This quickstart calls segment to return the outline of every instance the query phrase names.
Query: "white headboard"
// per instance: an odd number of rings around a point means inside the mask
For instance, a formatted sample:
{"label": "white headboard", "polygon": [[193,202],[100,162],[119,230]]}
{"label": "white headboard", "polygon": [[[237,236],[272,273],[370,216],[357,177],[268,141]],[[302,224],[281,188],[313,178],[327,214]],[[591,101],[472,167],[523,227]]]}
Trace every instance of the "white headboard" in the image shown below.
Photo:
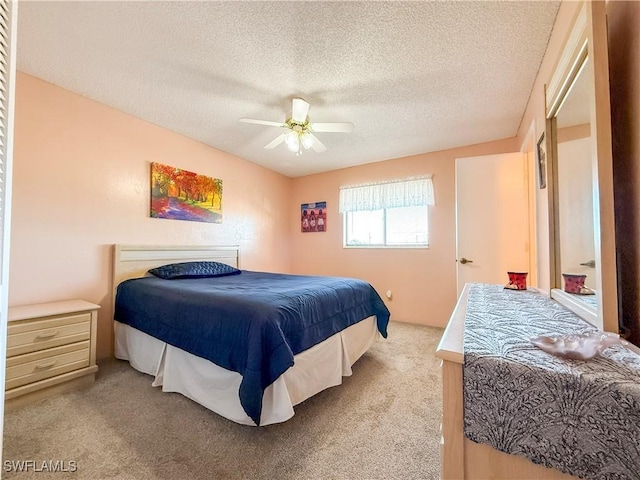
{"label": "white headboard", "polygon": [[239,245],[197,245],[191,246],[179,245],[136,245],[114,244],[113,263],[112,295],[114,300],[118,284],[127,279],[142,277],[151,268],[171,263],[194,261],[215,261],[227,264],[239,269]]}

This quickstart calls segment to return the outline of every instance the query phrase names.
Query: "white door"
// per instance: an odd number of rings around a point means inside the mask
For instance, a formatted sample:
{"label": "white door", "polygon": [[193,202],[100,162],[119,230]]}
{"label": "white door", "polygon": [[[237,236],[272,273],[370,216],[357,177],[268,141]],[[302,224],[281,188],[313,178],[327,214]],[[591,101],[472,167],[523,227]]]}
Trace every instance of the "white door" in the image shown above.
{"label": "white door", "polygon": [[519,152],[507,154],[461,158],[456,159],[455,171],[456,187],[456,196],[457,286],[459,295],[466,283],[487,283],[506,284],[508,280],[507,271],[529,272],[531,267],[529,257],[529,223],[528,178],[526,156]]}
{"label": "white door", "polygon": [[4,409],[4,394],[6,359],[7,311],[9,267],[10,215],[11,209],[11,198],[14,100],[15,96],[16,52],[17,11],[18,5],[17,1],[0,0],[0,67],[0,218],[0,456],[2,452],[2,440]]}

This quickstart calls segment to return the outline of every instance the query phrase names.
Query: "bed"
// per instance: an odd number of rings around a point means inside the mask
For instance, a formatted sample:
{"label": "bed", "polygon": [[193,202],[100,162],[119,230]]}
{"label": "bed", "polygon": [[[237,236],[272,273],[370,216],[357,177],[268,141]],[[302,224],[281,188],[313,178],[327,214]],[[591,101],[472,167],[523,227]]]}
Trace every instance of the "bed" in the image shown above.
{"label": "bed", "polygon": [[[285,421],[294,415],[294,406],[324,389],[341,384],[343,376],[351,375],[351,367],[368,349],[378,336],[385,336],[390,313],[372,286],[359,280],[331,277],[298,276],[239,270],[238,246],[151,246],[115,245],[113,274],[115,353],[117,358],[129,361],[132,367],[154,377],[153,385],[162,387],[163,391],[180,393],[232,421],[248,425],[267,425]],[[230,271],[214,277],[167,280],[148,274],[148,270],[163,265],[194,261],[217,262]]]}

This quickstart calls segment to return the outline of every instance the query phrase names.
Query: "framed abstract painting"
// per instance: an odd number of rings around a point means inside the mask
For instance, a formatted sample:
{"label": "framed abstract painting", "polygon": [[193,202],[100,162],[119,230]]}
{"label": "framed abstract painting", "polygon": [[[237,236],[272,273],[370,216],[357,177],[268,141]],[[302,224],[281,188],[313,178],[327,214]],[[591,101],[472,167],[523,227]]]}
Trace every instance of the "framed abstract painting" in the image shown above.
{"label": "framed abstract painting", "polygon": [[151,162],[151,193],[150,216],[154,218],[159,218],[214,223],[222,223],[222,180],[191,172],[167,165]]}

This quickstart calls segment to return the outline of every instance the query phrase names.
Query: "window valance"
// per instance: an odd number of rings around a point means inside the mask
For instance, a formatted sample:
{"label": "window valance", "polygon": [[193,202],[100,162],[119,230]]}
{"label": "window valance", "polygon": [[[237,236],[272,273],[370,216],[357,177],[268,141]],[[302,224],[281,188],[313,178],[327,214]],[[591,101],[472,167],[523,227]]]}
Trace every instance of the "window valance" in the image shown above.
{"label": "window valance", "polygon": [[339,213],[354,211],[375,210],[386,208],[433,205],[435,204],[432,176],[417,177],[407,179],[351,186],[340,186]]}

